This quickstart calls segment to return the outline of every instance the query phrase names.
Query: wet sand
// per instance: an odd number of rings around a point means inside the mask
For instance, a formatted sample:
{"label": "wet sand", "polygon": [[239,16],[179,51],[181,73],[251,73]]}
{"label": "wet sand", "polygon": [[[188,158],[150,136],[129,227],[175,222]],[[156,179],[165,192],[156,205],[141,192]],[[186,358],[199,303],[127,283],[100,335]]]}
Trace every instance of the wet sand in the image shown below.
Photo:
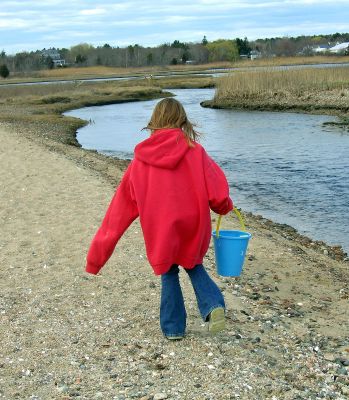
{"label": "wet sand", "polygon": [[[33,135],[0,124],[1,147],[0,151],[1,219],[0,252],[0,336],[2,344],[0,352],[0,399],[68,399],[74,397],[85,399],[230,399],[287,399],[322,398],[345,399],[349,393],[348,367],[349,359],[348,317],[349,280],[348,262],[334,259],[336,254],[268,221],[247,215],[247,227],[252,236],[242,278],[224,278],[216,276],[212,247],[205,258],[205,266],[223,291],[227,305],[227,330],[217,336],[211,337],[199,317],[193,292],[185,275],[181,274],[188,315],[187,336],[182,342],[172,343],[163,338],[159,328],[158,313],[160,282],[147,263],[141,231],[138,221],[133,224],[119,243],[114,254],[99,276],[86,275],[84,271],[85,257],[90,241],[101,221],[125,165],[79,148],[48,140],[38,139]],[[239,227],[235,218],[224,218],[223,225],[228,228]]]}

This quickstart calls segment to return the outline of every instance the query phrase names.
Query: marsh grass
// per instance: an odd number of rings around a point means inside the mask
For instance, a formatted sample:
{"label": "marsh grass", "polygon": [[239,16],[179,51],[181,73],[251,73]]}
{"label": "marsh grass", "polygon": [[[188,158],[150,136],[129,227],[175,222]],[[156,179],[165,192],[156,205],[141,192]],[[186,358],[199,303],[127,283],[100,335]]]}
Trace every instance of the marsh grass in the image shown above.
{"label": "marsh grass", "polygon": [[5,80],[0,78],[0,89],[2,84],[22,83],[72,80],[100,78],[118,78],[133,77],[148,78],[152,75],[169,75],[173,73],[184,75],[200,73],[204,70],[219,68],[231,68],[233,64],[224,62],[220,63],[195,65],[184,65],[156,67],[130,68],[96,67],[67,68],[29,72],[23,73],[15,73]]}
{"label": "marsh grass", "polygon": [[210,88],[215,87],[216,83],[216,79],[211,77],[204,76],[190,75],[185,75],[183,76],[177,76],[157,78],[151,80],[151,84],[163,88],[175,89],[184,88]]}
{"label": "marsh grass", "polygon": [[213,87],[215,83],[214,79],[209,77],[193,75],[185,75],[181,76],[160,78],[123,81],[107,81],[99,82],[77,81],[69,83],[36,84],[32,85],[18,85],[0,86],[0,101],[11,98],[14,99],[21,99],[25,102],[27,101],[31,102],[34,97],[43,97],[43,102],[59,102],[60,97],[68,98],[62,101],[68,101],[70,97],[93,95],[103,96],[102,95],[108,96],[128,94],[130,92],[134,93],[138,90],[142,94],[145,90],[157,88],[198,88]]}
{"label": "marsh grass", "polygon": [[252,95],[274,95],[278,93],[287,93],[295,95],[300,95],[306,92],[322,92],[335,89],[343,91],[349,88],[349,68],[312,68],[297,70],[284,70],[280,71],[270,70],[243,72],[236,72],[221,78],[217,81],[217,88],[215,96],[215,100],[219,100],[237,97],[249,97]]}
{"label": "marsh grass", "polygon": [[268,66],[273,67],[279,66],[298,65],[324,64],[349,63],[349,56],[324,56],[318,55],[320,56],[301,57],[303,56],[291,57],[283,57],[263,58],[252,60],[247,59],[234,62],[233,67],[264,67]]}
{"label": "marsh grass", "polygon": [[0,99],[32,96],[40,96],[53,95],[58,93],[67,92],[71,93],[83,90],[89,90],[89,83],[83,83],[83,87],[78,81],[73,83],[63,83],[47,84],[25,85],[20,85],[0,86]]}
{"label": "marsh grass", "polygon": [[[174,72],[185,73],[217,68],[229,68],[233,66],[233,64],[228,62],[219,62],[217,63],[212,63],[197,65],[156,66],[148,67],[121,68],[117,67],[93,66],[95,67],[80,67],[58,68],[21,74],[14,74],[12,79],[27,79],[32,78],[35,80],[74,79],[106,77],[141,76],[147,76],[157,74]],[[7,78],[6,82],[10,82],[12,80]]]}
{"label": "marsh grass", "polygon": [[39,94],[34,88],[26,88],[25,95],[17,88],[12,91],[8,91],[7,96],[2,102],[5,104],[10,104],[24,109],[26,114],[28,113],[36,115],[47,114],[59,114],[70,109],[94,105],[99,105],[115,103],[122,101],[146,99],[156,97],[160,97],[162,92],[161,88],[153,86],[133,86],[129,87],[105,86],[92,85],[83,87],[71,88],[62,87],[56,88],[51,86],[51,91],[47,87],[45,91],[39,90]]}
{"label": "marsh grass", "polygon": [[176,65],[126,68],[118,67],[95,66],[89,67],[79,67],[57,68],[50,70],[46,70],[13,74],[4,82],[22,82],[31,81],[75,79],[124,76],[144,76],[157,74],[174,72],[178,73],[201,72],[204,70],[241,67],[245,68],[263,66],[274,66],[304,64],[339,63],[349,63],[349,56],[314,56],[312,57],[285,57],[265,58],[253,60],[239,60],[232,62],[219,62],[195,65]]}

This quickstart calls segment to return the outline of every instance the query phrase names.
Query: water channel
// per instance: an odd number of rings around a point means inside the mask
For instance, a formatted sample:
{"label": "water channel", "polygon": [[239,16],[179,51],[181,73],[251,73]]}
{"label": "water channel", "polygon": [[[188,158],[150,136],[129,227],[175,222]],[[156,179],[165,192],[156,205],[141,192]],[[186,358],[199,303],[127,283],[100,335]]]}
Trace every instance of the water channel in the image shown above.
{"label": "water channel", "polygon": [[[349,252],[349,220],[348,216],[349,194],[349,134],[339,128],[324,126],[322,122],[335,120],[335,117],[290,113],[223,110],[202,108],[199,102],[213,98],[214,89],[182,89],[172,91],[183,104],[190,119],[197,123],[199,131],[203,132],[202,143],[208,152],[225,171],[231,188],[231,196],[238,207],[281,223],[285,223],[294,227],[300,232],[317,240],[323,240],[330,244],[340,244]],[[147,132],[142,130],[149,118],[154,106],[158,100],[147,101],[85,108],[71,111],[65,114],[91,121],[91,123],[78,131],[78,140],[84,148],[95,149],[102,153],[121,158],[133,158],[133,147],[140,141],[147,138]]]}

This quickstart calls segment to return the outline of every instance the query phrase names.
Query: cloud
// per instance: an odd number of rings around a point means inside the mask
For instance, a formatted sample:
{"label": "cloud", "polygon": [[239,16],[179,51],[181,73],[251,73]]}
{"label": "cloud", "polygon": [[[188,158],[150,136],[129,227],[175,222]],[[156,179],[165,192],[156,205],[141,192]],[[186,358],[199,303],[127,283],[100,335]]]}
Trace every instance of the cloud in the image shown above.
{"label": "cloud", "polygon": [[68,36],[72,38],[76,39],[80,41],[82,40],[86,41],[86,38],[90,38],[91,36],[96,37],[101,33],[97,31],[82,32],[78,32],[69,30],[66,31],[60,32],[60,34],[47,34],[43,36],[44,41],[45,40],[62,40],[66,37]]}
{"label": "cloud", "polygon": [[111,22],[111,26],[124,27],[150,26],[157,26],[157,27],[165,25],[168,27],[168,25],[172,25],[177,27],[179,23],[183,23],[190,22],[197,20],[202,20],[202,18],[195,16],[188,16],[172,15],[174,16],[165,17],[160,20],[159,21],[159,17],[143,17],[126,19],[122,20],[118,20]]}
{"label": "cloud", "polygon": [[34,0],[23,1],[15,0],[0,0],[0,23],[1,45],[8,53],[26,46],[28,50],[34,50],[39,46],[46,47],[69,47],[76,44],[77,39],[96,45],[108,43],[124,46],[134,43],[146,46],[177,40],[194,42],[200,41],[205,34],[210,41],[220,38],[247,37],[251,40],[259,38],[289,35],[296,36],[304,34],[322,34],[349,31],[349,21],[343,11],[348,4],[348,0],[201,0],[166,0],[158,1],[155,7],[153,2],[141,0],[70,0],[68,6],[66,0],[48,0],[44,1]]}
{"label": "cloud", "polygon": [[93,15],[98,15],[105,14],[106,12],[106,10],[102,8],[97,8],[93,9],[88,9],[82,10],[78,13],[82,15],[88,15],[86,16]]}
{"label": "cloud", "polygon": [[29,27],[31,24],[29,22],[19,18],[4,18],[6,19],[0,18],[0,29],[23,29]]}

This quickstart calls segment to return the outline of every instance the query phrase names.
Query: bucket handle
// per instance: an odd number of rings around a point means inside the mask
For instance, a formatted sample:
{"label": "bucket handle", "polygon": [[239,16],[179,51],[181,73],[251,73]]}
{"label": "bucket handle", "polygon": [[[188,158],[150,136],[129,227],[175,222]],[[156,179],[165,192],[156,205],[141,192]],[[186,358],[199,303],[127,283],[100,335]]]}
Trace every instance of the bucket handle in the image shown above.
{"label": "bucket handle", "polygon": [[[240,212],[235,208],[234,207],[233,211],[236,215],[239,220],[241,227],[242,231],[244,231],[245,233],[246,229],[245,224],[242,216]],[[217,222],[216,229],[216,237],[219,238],[219,229],[221,224],[222,216],[223,215],[219,215]]]}

